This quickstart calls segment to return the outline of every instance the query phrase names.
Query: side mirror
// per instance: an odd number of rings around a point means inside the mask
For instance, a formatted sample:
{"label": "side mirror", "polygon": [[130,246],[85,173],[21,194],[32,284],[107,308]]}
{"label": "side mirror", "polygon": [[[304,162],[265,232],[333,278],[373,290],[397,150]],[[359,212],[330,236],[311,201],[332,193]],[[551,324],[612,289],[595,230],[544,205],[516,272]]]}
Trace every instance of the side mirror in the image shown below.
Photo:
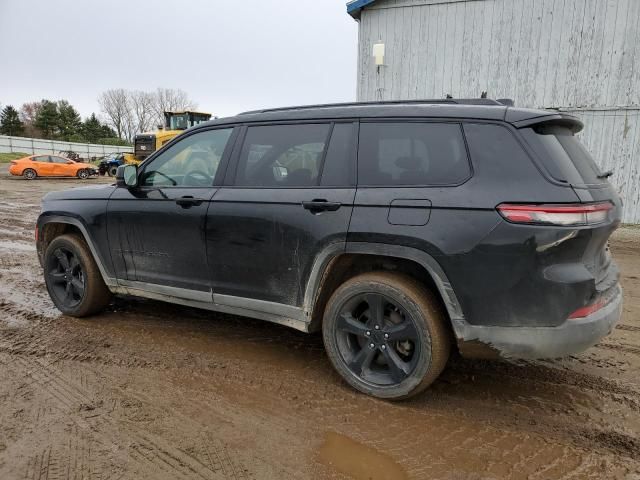
{"label": "side mirror", "polygon": [[137,165],[128,164],[118,166],[116,174],[116,185],[119,187],[136,187],[138,184],[138,178]]}

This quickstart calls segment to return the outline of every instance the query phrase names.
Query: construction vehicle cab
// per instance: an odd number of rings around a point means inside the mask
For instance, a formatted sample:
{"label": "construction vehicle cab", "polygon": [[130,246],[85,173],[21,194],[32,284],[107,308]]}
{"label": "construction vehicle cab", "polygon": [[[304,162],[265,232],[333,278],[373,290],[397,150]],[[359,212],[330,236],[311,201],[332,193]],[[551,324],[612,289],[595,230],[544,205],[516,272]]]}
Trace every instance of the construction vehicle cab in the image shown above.
{"label": "construction vehicle cab", "polygon": [[136,135],[134,139],[134,154],[125,154],[125,163],[140,163],[158,149],[188,128],[192,127],[207,121],[211,118],[211,114],[207,113],[190,111],[170,112],[164,111],[164,117],[165,121],[164,126],[160,126],[156,132],[147,132]]}

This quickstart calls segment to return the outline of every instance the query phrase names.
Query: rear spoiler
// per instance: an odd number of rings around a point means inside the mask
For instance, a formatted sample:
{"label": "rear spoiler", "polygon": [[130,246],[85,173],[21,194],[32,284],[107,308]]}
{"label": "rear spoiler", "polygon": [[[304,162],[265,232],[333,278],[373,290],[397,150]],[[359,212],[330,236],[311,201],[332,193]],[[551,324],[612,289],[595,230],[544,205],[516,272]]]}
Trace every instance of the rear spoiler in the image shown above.
{"label": "rear spoiler", "polygon": [[[513,124],[517,128],[522,128],[531,127],[537,125],[555,125],[567,127],[575,133],[579,132],[584,128],[584,124],[578,118],[568,114],[560,112],[552,113],[550,112],[546,115],[539,115],[527,118],[509,118],[509,108],[505,115],[505,120]],[[517,115],[511,115],[511,117],[515,117]]]}

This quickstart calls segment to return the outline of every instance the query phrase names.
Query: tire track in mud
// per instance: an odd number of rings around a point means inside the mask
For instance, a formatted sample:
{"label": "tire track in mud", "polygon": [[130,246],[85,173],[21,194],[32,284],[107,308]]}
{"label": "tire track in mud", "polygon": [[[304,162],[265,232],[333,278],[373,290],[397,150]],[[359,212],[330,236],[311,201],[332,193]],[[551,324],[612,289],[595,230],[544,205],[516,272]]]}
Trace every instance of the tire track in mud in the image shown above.
{"label": "tire track in mud", "polygon": [[[286,383],[274,384],[269,381],[263,382],[255,380],[262,377],[250,368],[235,368],[231,376],[233,384],[246,384],[248,388],[244,393],[251,391],[257,394],[255,402],[260,402],[262,397],[266,394],[276,398],[293,396],[315,412],[323,411],[325,418],[335,411],[336,415],[350,415],[353,421],[365,420],[352,413],[345,405],[359,398],[358,394],[348,395],[329,384],[320,398],[316,398],[318,391],[313,381],[301,381],[305,376],[291,375]],[[497,376],[502,378],[506,376],[521,382],[535,381],[564,387],[569,383],[580,388],[587,388],[602,393],[604,387],[611,394],[634,394],[616,382],[600,380],[600,385],[594,385],[595,377],[585,376],[578,382],[575,373],[537,365],[524,367],[512,367],[507,364],[492,364],[490,369],[485,365],[475,370],[468,365],[463,368],[464,375],[473,374],[486,377]],[[584,447],[594,447],[595,442],[600,447],[612,450],[616,453],[626,455],[634,455],[638,448],[637,444],[630,442],[621,434],[584,430],[569,430],[554,433],[580,438],[578,445]],[[78,350],[66,351],[57,351],[45,348],[46,354],[54,357],[53,363],[65,360],[71,360],[93,364],[119,364],[95,353],[95,345],[99,341]],[[161,365],[150,365],[150,362],[133,359],[126,362],[128,367],[132,364],[142,365],[146,368],[154,368]],[[29,350],[11,352],[18,355],[42,357],[42,347],[35,352],[40,355],[31,355]],[[149,458],[147,449],[139,453],[145,458]],[[570,375],[574,382],[568,382],[565,375]],[[70,346],[75,346],[75,341],[67,339]],[[636,411],[640,408],[636,403],[632,405]],[[283,428],[290,420],[284,420],[282,424]],[[303,395],[305,391],[314,392],[309,395]],[[175,359],[170,359],[169,363],[175,364]],[[542,426],[549,426],[547,422],[542,422]],[[92,401],[86,398],[77,401]],[[334,377],[333,381],[340,382]]]}
{"label": "tire track in mud", "polygon": [[616,351],[638,355],[640,356],[640,347],[626,344],[627,343],[618,343],[618,344],[607,342],[602,342],[597,345],[599,348],[603,348]]}
{"label": "tire track in mud", "polygon": [[[82,381],[75,382],[52,368],[58,360],[47,363],[40,359],[33,360],[18,356],[15,360],[23,367],[26,376],[30,377],[57,402],[57,407],[74,421],[76,431],[80,427],[85,431],[89,429],[94,432],[100,432],[99,440],[106,436],[110,442],[121,441],[123,418],[112,418],[111,413],[101,408],[103,401],[83,388]],[[123,435],[128,438],[130,444],[129,455],[143,467],[152,467],[166,474],[171,478],[200,478],[204,480],[223,478],[245,479],[249,477],[240,475],[244,470],[231,460],[229,454],[218,447],[212,450],[217,457],[219,462],[209,465],[173,446],[165,440],[147,431],[140,429],[140,425],[136,425],[137,432],[127,428]],[[59,464],[67,465],[67,473],[72,462],[65,463],[56,456],[52,463],[52,452],[57,453],[54,447],[48,445],[40,455],[35,456],[29,463],[34,465],[33,471],[49,475],[45,478],[71,478],[52,476],[52,473],[65,470]],[[143,408],[148,411],[154,408],[147,404]],[[102,410],[97,414],[93,413],[96,408]],[[89,425],[85,422],[97,418]],[[215,471],[218,464],[220,472]],[[45,466],[44,460],[45,456],[47,461]],[[41,478],[33,476],[28,478]]]}
{"label": "tire track in mud", "polygon": [[635,332],[640,332],[640,327],[627,324],[619,324],[614,328],[621,330]]}

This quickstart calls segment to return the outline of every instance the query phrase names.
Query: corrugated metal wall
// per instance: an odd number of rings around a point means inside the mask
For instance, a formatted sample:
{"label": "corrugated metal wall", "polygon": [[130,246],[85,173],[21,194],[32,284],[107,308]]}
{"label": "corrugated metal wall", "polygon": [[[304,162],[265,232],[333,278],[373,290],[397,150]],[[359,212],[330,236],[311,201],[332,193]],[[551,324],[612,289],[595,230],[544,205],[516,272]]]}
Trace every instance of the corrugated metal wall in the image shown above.
{"label": "corrugated metal wall", "polygon": [[[440,98],[448,94],[458,97],[477,97],[485,90],[490,98],[513,98],[518,106],[563,109],[581,117],[587,126],[581,136],[602,168],[615,170],[612,180],[625,199],[624,221],[640,224],[640,0],[379,0],[361,12],[359,36],[358,100]],[[372,45],[380,41],[385,43],[385,65],[378,70],[373,62]]]}
{"label": "corrugated metal wall", "polygon": [[22,137],[0,135],[0,152],[15,152],[31,154],[57,154],[61,151],[73,151],[85,158],[97,156],[103,156],[111,153],[128,152],[133,152],[133,147],[104,145],[80,143]]}

